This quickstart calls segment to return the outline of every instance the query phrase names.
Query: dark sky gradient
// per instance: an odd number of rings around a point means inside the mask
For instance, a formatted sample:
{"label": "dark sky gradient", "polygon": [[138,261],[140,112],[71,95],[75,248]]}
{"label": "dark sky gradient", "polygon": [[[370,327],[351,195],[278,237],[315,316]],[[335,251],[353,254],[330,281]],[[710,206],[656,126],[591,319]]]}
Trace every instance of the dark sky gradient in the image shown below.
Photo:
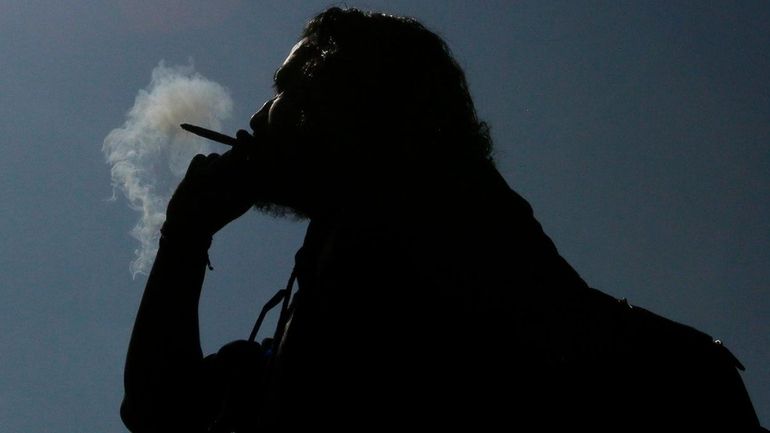
{"label": "dark sky gradient", "polygon": [[[765,1],[719,2],[371,1],[346,4],[414,16],[445,37],[466,71],[480,115],[491,124],[500,171],[533,206],[537,216],[564,256],[592,286],[722,339],[747,368],[743,376],[764,426],[770,425],[770,111],[770,3]],[[122,363],[145,278],[130,279],[129,266],[138,243],[127,234],[138,218],[120,195],[115,202],[101,147],[105,135],[122,124],[138,90],[148,86],[151,71],[162,58],[170,65],[193,61],[198,72],[230,89],[236,105],[234,115],[224,126],[227,133],[246,126],[249,115],[270,95],[271,76],[297,38],[304,21],[330,3],[318,1],[90,1],[55,2],[0,0],[0,132],[3,138],[0,191],[0,348],[0,431],[122,432],[118,409],[122,393]],[[216,270],[208,274],[201,309],[204,351],[211,352],[230,340],[246,337],[262,303],[286,281],[306,224],[250,213],[217,235],[210,255]]]}

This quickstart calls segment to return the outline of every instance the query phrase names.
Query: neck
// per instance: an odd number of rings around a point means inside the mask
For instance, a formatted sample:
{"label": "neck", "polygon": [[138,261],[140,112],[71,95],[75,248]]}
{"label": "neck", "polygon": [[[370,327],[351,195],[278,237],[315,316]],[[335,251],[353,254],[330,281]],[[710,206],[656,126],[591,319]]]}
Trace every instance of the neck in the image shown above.
{"label": "neck", "polygon": [[357,215],[363,218],[387,219],[396,218],[403,214],[443,212],[451,212],[464,206],[496,195],[495,192],[507,190],[508,186],[492,164],[487,163],[476,167],[467,167],[442,173],[435,170],[415,170],[410,174],[406,171],[392,173],[387,178],[383,176],[377,177],[378,181],[349,183],[325,190],[336,192],[332,194],[307,194],[314,199],[307,201],[307,206],[301,209],[313,220],[332,221],[343,216]]}

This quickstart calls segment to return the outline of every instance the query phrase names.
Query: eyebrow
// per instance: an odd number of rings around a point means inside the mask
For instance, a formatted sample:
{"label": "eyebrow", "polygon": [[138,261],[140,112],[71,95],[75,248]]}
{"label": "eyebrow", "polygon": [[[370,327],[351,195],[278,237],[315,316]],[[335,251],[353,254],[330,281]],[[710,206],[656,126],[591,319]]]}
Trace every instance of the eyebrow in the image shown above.
{"label": "eyebrow", "polygon": [[273,79],[273,89],[278,92],[285,90],[289,85],[290,87],[292,81],[298,81],[301,77],[302,66],[296,58],[292,61],[282,65],[274,72]]}
{"label": "eyebrow", "polygon": [[273,87],[276,92],[278,92],[284,88],[285,83],[286,79],[286,75],[285,68],[282,66],[275,70],[273,77]]}
{"label": "eyebrow", "polygon": [[301,80],[304,61],[299,59],[307,48],[305,47],[299,47],[294,53],[294,58],[289,62],[282,65],[275,70],[273,77],[273,87],[276,92],[279,92],[285,90],[287,86],[291,84],[291,81],[296,81]]}
{"label": "eyebrow", "polygon": [[294,83],[301,81],[302,77],[302,70],[301,65],[289,63],[280,67],[274,72],[273,79],[273,87],[276,92],[280,92],[284,91]]}

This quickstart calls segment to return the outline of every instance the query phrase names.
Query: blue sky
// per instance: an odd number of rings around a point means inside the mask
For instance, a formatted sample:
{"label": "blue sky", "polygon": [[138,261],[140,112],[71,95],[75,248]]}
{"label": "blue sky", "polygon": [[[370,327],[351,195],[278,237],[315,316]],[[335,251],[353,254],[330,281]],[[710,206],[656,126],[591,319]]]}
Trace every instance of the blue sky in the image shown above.
{"label": "blue sky", "polygon": [[[743,376],[763,424],[770,425],[770,78],[770,3],[759,1],[702,4],[686,2],[404,1],[347,1],[348,5],[414,16],[446,38],[467,74],[480,116],[491,124],[500,171],[527,200],[561,252],[592,286],[720,338],[748,368]],[[271,94],[271,78],[309,17],[330,4],[318,1],[81,1],[59,2],[0,0],[0,129],[3,153],[0,159],[0,348],[0,427],[3,431],[122,432],[118,409],[122,393],[122,366],[132,324],[145,279],[128,271],[139,243],[128,234],[139,216],[119,193],[114,201],[109,168],[100,149],[107,133],[123,124],[139,90],[148,86],[152,69],[163,59],[167,65],[194,65],[197,72],[227,88],[234,102],[233,115],[222,124],[227,133],[246,126],[249,115]],[[210,254],[216,270],[208,274],[201,309],[203,349],[209,352],[232,340],[246,337],[262,303],[286,281],[306,224],[279,220],[252,212],[217,235]]]}

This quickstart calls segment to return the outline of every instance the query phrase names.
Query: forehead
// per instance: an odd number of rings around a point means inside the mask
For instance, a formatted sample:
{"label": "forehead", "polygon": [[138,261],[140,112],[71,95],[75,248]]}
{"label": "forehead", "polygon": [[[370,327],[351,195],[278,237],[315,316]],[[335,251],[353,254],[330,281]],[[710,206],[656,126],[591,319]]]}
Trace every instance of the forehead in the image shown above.
{"label": "forehead", "polygon": [[303,38],[294,45],[291,49],[288,55],[284,61],[281,66],[283,67],[298,56],[298,54],[303,48],[307,46],[308,42],[308,38]]}
{"label": "forehead", "polygon": [[301,75],[302,60],[303,54],[307,53],[308,49],[308,43],[307,38],[303,38],[293,46],[288,55],[279,68],[275,71],[274,78],[274,86],[278,89],[283,88],[289,81],[293,81]]}

